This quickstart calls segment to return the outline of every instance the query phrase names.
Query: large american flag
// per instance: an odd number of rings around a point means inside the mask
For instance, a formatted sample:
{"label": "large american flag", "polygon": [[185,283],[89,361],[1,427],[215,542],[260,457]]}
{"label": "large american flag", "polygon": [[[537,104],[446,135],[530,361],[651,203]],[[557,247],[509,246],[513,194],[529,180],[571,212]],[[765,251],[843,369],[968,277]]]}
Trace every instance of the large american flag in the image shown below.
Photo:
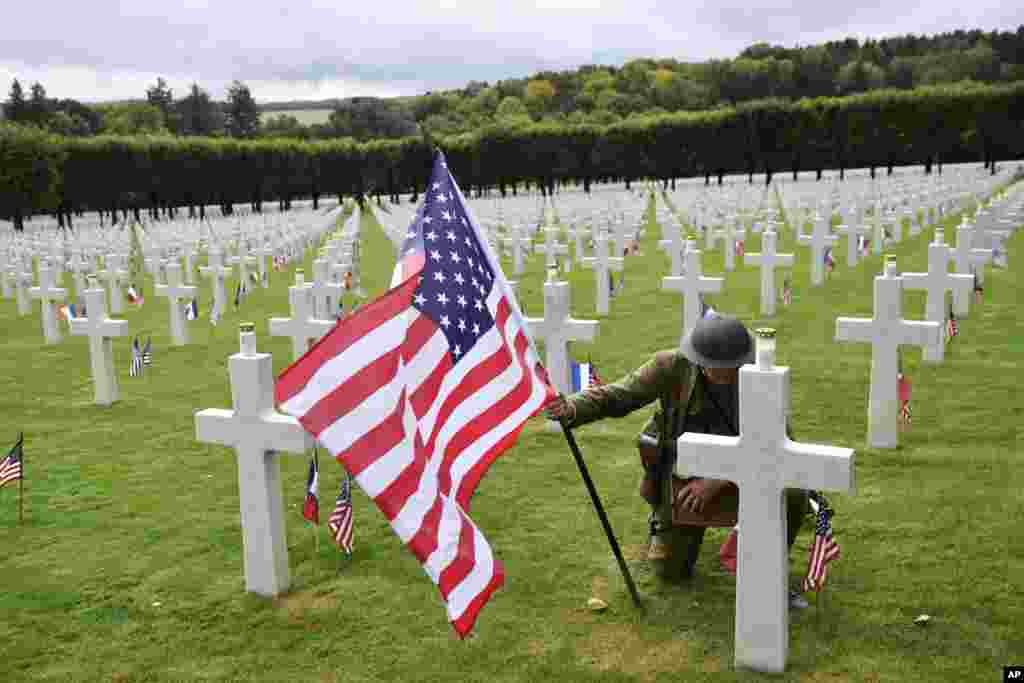
{"label": "large american flag", "polygon": [[19,435],[19,440],[11,450],[8,455],[0,464],[0,488],[10,482],[22,479],[23,435]]}
{"label": "large american flag", "polygon": [[294,416],[340,462],[383,513],[441,591],[451,623],[462,638],[472,629],[479,611],[504,580],[504,568],[468,514],[470,498],[492,462],[514,443],[526,421],[556,395],[537,356],[512,291],[439,151],[424,201],[405,238],[391,291],[341,321],[277,379],[276,398],[283,411]]}
{"label": "large american flag", "polygon": [[840,549],[833,537],[830,520],[834,512],[822,498],[815,501],[817,508],[817,520],[814,539],[810,552],[808,571],[803,583],[803,591],[820,591],[824,586],[827,576],[827,564],[840,556]]}

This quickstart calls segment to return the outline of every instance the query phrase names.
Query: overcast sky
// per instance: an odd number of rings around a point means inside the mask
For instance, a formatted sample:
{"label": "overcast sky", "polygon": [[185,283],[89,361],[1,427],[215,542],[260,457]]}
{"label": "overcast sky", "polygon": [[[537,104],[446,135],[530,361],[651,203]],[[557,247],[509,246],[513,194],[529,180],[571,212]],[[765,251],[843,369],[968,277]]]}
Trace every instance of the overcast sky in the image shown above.
{"label": "overcast sky", "polygon": [[33,0],[5,4],[0,13],[0,79],[4,95],[15,76],[26,86],[39,80],[53,97],[93,101],[144,97],[145,88],[162,75],[180,97],[194,80],[220,100],[232,78],[246,82],[259,102],[337,97],[410,95],[463,86],[467,81],[525,77],[542,69],[568,69],[584,64],[620,64],[635,57],[669,57],[691,62],[732,56],[759,40],[789,47],[839,39],[937,33],[961,28],[1012,31],[1024,22],[1024,4],[1002,0],[934,0],[915,2],[868,0],[710,0],[704,5],[675,0],[549,0],[492,2],[488,0],[216,0]]}

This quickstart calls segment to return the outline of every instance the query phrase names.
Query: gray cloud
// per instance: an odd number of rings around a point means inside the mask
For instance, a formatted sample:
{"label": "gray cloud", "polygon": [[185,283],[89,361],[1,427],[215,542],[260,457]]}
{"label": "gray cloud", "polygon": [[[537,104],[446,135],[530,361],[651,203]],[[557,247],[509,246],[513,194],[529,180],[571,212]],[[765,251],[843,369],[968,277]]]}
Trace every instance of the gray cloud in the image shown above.
{"label": "gray cloud", "polygon": [[731,56],[759,40],[788,46],[847,38],[933,33],[960,28],[1015,30],[1024,20],[1024,8],[998,0],[980,0],[967,4],[942,0],[900,3],[865,0],[837,3],[820,0],[725,0],[689,6],[676,0],[537,0],[533,4],[460,0],[383,0],[375,4],[314,0],[299,4],[284,0],[255,2],[190,0],[93,0],[87,3],[42,1],[5,7],[0,50],[0,77],[42,81],[52,96],[92,100],[142,96],[145,84],[161,74],[181,89],[194,79],[218,97],[233,78],[249,83],[258,99],[286,97],[406,94],[458,86],[468,81],[523,77],[543,69],[569,69],[585,63],[619,64],[634,57],[672,57],[690,62]]}

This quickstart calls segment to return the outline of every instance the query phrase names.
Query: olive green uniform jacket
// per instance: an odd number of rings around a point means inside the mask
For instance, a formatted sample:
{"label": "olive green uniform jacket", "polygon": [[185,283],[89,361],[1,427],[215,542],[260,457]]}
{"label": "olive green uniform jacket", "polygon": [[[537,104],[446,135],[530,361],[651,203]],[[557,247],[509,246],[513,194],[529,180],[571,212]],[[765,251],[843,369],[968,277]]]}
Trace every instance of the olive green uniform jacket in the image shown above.
{"label": "olive green uniform jacket", "polygon": [[[623,417],[656,401],[660,404],[641,432],[659,441],[659,452],[669,449],[674,452],[674,445],[680,434],[669,433],[674,429],[668,425],[682,425],[682,421],[672,419],[689,404],[689,415],[699,414],[703,407],[703,383],[696,381],[699,368],[690,363],[678,349],[657,352],[640,367],[614,383],[592,387],[567,397],[576,413],[567,426],[574,428],[608,417]],[[788,510],[789,542],[791,546],[808,509],[806,491],[792,491],[788,497]],[[671,526],[671,477],[664,477],[659,504],[654,511],[655,517],[664,528]],[[683,533],[686,538],[695,534]],[[787,424],[787,434],[792,437]],[[695,528],[702,535],[704,530]]]}

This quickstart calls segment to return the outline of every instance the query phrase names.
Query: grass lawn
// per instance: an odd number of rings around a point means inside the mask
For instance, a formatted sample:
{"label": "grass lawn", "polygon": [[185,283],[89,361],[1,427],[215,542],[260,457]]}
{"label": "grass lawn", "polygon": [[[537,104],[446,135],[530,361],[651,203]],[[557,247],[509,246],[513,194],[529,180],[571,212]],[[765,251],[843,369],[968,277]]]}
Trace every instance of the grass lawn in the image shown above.
{"label": "grass lawn", "polygon": [[[727,275],[723,292],[707,301],[753,327],[769,322],[778,329],[778,363],[792,367],[791,423],[799,440],[856,448],[856,495],[830,495],[842,557],[831,566],[828,589],[805,611],[792,613],[788,670],[782,676],[733,671],[734,580],[718,567],[717,551],[726,531],[709,530],[692,585],[662,585],[645,566],[646,507],[637,494],[639,467],[633,439],[652,409],[583,427],[576,434],[647,607],[634,610],[564,439],[534,421],[484,479],[474,500],[473,517],[505,565],[507,582],[484,609],[471,639],[456,639],[436,589],[366,496],[355,491],[355,556],[340,556],[322,527],[319,553],[301,511],[308,458],[281,456],[293,590],[275,601],[244,594],[235,454],[195,442],[194,411],[232,404],[225,359],[238,350],[238,322],[255,321],[260,351],[272,352],[278,374],[290,361],[290,340],[268,337],[267,319],[287,314],[292,268],[209,326],[210,287],[204,279],[190,347],[170,348],[167,306],[147,283],[145,307],[127,313],[131,332],[153,337],[154,364],[144,378],[129,378],[130,339],[114,340],[122,401],[109,408],[94,407],[86,339],[69,337],[59,346],[43,347],[39,311],[19,319],[13,300],[0,300],[3,454],[26,431],[25,524],[19,527],[17,487],[0,489],[0,643],[0,681],[610,681],[1000,681],[1002,665],[1024,663],[1024,537],[1018,527],[1024,508],[1024,461],[1020,449],[1024,348],[1019,277],[1024,231],[1008,242],[1011,270],[988,272],[984,305],[974,306],[939,366],[922,366],[920,349],[904,350],[904,369],[913,382],[913,422],[897,450],[868,450],[865,446],[870,346],[834,343],[835,317],[872,314],[872,281],[881,259],[872,255],[851,271],[844,266],[845,245],[836,249],[838,268],[821,288],[809,287],[808,251],[785,232],[779,250],[798,253],[792,304],[771,321],[758,320],[759,269],[745,266]],[[575,344],[577,358],[591,357],[604,379],[618,378],[658,350],[677,345],[681,313],[679,296],[659,289],[669,259],[655,247],[660,232],[652,225],[626,267],[627,282],[593,344]],[[383,293],[390,279],[394,249],[371,215],[364,215],[363,279],[371,298]],[[519,286],[520,299],[529,315],[542,314],[543,257],[533,256]],[[575,317],[596,318],[592,271],[575,268],[570,276]],[[926,270],[929,230],[892,248],[901,271]],[[320,503],[326,519],[337,490],[342,468],[323,458]],[[791,575],[803,575],[812,530],[807,524],[792,555]],[[905,317],[923,318],[924,292],[906,293]],[[704,256],[705,274],[723,273],[721,252]],[[602,615],[585,609],[592,595],[611,603]],[[761,249],[755,235],[745,242],[748,253]],[[923,612],[932,618],[923,628],[912,621]],[[948,216],[947,241],[960,216]]]}

